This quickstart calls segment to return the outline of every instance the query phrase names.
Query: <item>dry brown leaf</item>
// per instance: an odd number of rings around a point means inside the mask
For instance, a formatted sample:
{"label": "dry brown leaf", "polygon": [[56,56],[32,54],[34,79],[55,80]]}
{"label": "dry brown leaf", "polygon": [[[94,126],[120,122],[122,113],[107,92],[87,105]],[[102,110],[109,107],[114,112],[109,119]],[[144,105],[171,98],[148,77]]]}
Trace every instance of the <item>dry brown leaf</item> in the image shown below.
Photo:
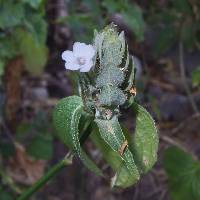
{"label": "dry brown leaf", "polygon": [[9,160],[9,164],[7,169],[8,173],[16,182],[26,185],[31,185],[34,183],[43,175],[46,163],[46,161],[42,160],[35,160],[33,159],[29,156],[27,154],[24,147],[21,144],[17,143],[15,144],[16,148],[16,153],[14,157],[13,157]]}
{"label": "dry brown leaf", "polygon": [[13,132],[15,130],[17,123],[17,113],[19,109],[21,102],[21,88],[20,83],[23,70],[23,66],[22,59],[21,57],[16,57],[16,58],[12,60],[6,65],[4,77],[5,87],[6,99],[5,110],[7,122],[8,122]]}

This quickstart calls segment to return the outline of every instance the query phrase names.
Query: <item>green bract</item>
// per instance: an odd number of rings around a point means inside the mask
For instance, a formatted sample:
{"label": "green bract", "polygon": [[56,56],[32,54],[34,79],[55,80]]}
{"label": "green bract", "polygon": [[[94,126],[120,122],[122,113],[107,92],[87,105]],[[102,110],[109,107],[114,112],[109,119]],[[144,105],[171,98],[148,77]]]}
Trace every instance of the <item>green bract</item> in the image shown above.
{"label": "green bract", "polygon": [[[79,77],[79,85],[80,97],[76,96],[67,97],[59,101],[54,112],[54,123],[59,137],[74,153],[78,155],[85,165],[90,169],[100,174],[102,174],[98,168],[89,158],[83,150],[81,145],[89,135],[96,146],[101,152],[105,160],[112,168],[116,172],[111,182],[112,186],[117,186],[125,188],[130,186],[137,182],[142,174],[147,172],[153,166],[157,159],[158,137],[154,121],[148,112],[141,106],[134,102],[134,98],[136,94],[135,83],[135,71],[133,61],[128,52],[128,47],[125,41],[123,31],[119,35],[113,23],[99,33],[95,33],[94,45],[96,52],[94,67],[89,73],[81,73]],[[120,107],[129,108],[133,109],[136,115],[135,124],[135,134],[130,134],[122,130],[118,119],[120,111]],[[79,121],[81,122],[79,126]]]}

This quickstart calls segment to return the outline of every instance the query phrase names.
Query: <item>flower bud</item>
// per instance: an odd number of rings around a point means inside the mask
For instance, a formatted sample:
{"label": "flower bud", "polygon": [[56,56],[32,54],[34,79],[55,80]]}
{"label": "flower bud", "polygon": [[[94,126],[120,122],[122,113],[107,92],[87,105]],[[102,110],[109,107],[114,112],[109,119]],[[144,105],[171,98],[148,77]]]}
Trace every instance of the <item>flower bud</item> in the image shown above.
{"label": "flower bud", "polygon": [[93,71],[86,74],[81,74],[80,81],[80,92],[83,99],[87,108],[90,112],[95,110],[96,117],[98,117],[106,119],[110,118],[114,115],[119,113],[119,106],[125,106],[135,94],[129,91],[133,91],[135,76],[135,72],[132,58],[133,57],[129,58],[128,47],[125,41],[124,32],[118,33],[116,29],[115,25],[111,24],[104,29],[99,33],[95,32],[94,47],[96,50],[96,57]]}

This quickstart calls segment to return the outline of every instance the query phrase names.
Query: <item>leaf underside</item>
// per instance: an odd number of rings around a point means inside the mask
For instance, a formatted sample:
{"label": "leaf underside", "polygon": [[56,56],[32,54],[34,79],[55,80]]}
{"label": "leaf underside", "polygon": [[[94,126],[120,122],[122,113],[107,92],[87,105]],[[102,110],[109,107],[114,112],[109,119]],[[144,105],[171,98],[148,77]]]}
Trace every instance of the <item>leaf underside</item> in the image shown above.
{"label": "leaf underside", "polygon": [[150,169],[152,168],[155,163],[157,159],[158,144],[159,142],[157,131],[154,120],[153,119],[146,109],[145,109],[141,106],[135,103],[134,103],[132,107],[134,111],[136,114],[136,123],[135,132],[131,142],[133,144],[132,147],[132,151],[136,162],[139,168],[141,173],[145,173]]}
{"label": "leaf underside", "polygon": [[[136,165],[134,161],[133,156],[131,152],[128,147],[124,147],[124,150],[120,149],[126,140],[125,136],[124,136],[119,123],[117,119],[117,117],[114,117],[110,120],[106,120],[96,119],[95,121],[97,124],[101,136],[107,144],[111,147],[113,151],[119,154],[121,160],[123,161],[120,168],[117,171],[116,175],[113,179],[113,185],[116,186],[126,187],[128,186],[124,181],[122,178],[121,173],[126,173],[127,177],[128,179],[128,177],[132,179],[130,182],[133,184],[137,182],[140,176]],[[119,152],[121,150],[124,152]]]}
{"label": "leaf underside", "polygon": [[54,123],[58,136],[61,140],[66,145],[75,153],[77,153],[84,164],[87,168],[99,175],[103,175],[102,174],[100,170],[95,164],[87,155],[83,150],[80,144],[79,139],[79,131],[78,126],[82,111],[83,111],[83,103],[80,97],[76,96],[69,96],[71,97],[64,98],[59,101],[56,107],[53,115]]}

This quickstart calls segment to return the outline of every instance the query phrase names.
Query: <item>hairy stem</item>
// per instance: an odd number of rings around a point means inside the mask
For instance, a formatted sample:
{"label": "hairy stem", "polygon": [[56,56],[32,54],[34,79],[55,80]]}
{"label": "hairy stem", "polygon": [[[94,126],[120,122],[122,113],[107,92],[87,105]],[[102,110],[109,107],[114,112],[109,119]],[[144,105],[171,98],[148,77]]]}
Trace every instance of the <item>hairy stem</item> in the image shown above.
{"label": "hairy stem", "polygon": [[69,165],[73,162],[72,161],[73,154],[70,152],[60,161],[55,165],[43,176],[33,185],[23,193],[22,194],[17,200],[27,200],[37,191],[43,186],[53,177],[65,167],[68,165]]}

